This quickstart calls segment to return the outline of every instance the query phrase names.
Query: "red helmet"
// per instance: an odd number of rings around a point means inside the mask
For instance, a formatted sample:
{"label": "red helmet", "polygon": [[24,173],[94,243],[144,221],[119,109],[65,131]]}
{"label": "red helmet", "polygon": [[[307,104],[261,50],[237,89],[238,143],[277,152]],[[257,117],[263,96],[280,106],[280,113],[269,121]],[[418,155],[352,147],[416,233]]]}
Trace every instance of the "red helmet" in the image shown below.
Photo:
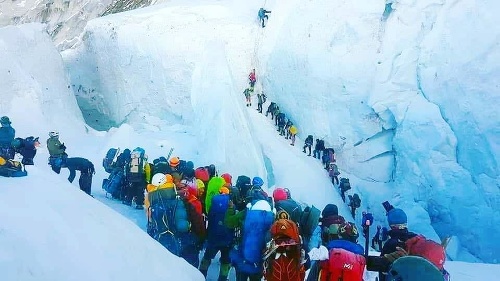
{"label": "red helmet", "polygon": [[276,188],[275,189],[273,192],[273,198],[275,202],[288,199],[288,195],[285,189],[280,187]]}
{"label": "red helmet", "polygon": [[232,184],[232,177],[229,173],[225,173],[220,176],[225,180],[225,182],[231,186]]}

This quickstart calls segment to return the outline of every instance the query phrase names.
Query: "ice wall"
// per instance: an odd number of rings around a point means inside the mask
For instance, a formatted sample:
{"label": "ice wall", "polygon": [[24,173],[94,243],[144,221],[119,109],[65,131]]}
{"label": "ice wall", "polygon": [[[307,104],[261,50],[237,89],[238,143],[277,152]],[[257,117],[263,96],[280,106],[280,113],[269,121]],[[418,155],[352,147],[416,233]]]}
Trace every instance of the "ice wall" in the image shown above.
{"label": "ice wall", "polygon": [[201,5],[187,4],[183,6],[156,6],[135,11],[108,16],[91,21],[87,26],[81,47],[75,51],[70,50],[63,53],[69,69],[73,86],[87,122],[95,128],[105,129],[126,122],[133,123],[135,127],[140,127],[142,123],[147,122],[148,116],[157,116],[171,123],[192,123],[193,112],[190,101],[192,77],[196,62],[201,61],[206,43],[215,38],[222,41],[226,45],[228,63],[232,75],[239,78],[235,87],[244,91],[246,72],[251,68],[249,54],[253,53],[253,43],[248,21],[253,22],[255,14],[243,15],[235,15],[230,8],[214,1]]}
{"label": "ice wall", "polygon": [[81,113],[70,86],[60,55],[41,24],[27,24],[19,26],[11,26],[0,28],[0,83],[0,115],[6,115],[10,117],[17,136],[24,137],[31,135],[41,136],[41,141],[45,141],[48,131],[53,130],[82,133],[86,130]]}
{"label": "ice wall", "polygon": [[[298,3],[295,9],[282,16],[277,3],[272,15],[281,19],[274,26],[272,16],[263,36],[261,55],[270,57],[263,67],[264,89],[298,125],[300,132],[325,138],[337,151],[341,168],[367,181],[390,182],[392,189],[386,196],[402,206],[418,204],[429,213],[432,225],[440,236],[456,235],[460,241],[471,253],[489,262],[499,261],[499,247],[494,243],[499,237],[500,230],[498,149],[499,121],[497,107],[500,95],[498,88],[499,26],[494,10],[500,5],[494,1],[393,1],[389,10],[383,1],[321,1]],[[492,228],[477,227],[478,222]],[[274,46],[266,47],[267,41]]]}
{"label": "ice wall", "polygon": [[262,150],[254,137],[255,132],[248,121],[246,109],[240,101],[241,96],[234,86],[227,60],[224,44],[219,41],[214,41],[207,44],[203,57],[196,65],[192,79],[191,100],[195,117],[196,138],[198,142],[197,147],[200,152],[199,159],[202,163],[213,163],[223,172],[228,172],[235,176],[242,174],[267,178],[265,168]]}

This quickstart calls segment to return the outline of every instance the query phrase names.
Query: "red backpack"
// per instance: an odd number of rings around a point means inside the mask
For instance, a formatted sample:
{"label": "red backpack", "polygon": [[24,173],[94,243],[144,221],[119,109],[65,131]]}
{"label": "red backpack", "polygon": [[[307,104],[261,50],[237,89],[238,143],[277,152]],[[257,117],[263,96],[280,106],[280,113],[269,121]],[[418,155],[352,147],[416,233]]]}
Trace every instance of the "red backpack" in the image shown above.
{"label": "red backpack", "polygon": [[356,254],[346,250],[337,248],[334,248],[329,251],[329,259],[324,261],[320,261],[320,271],[318,281],[362,281],[366,263],[365,258],[361,255]]}
{"label": "red backpack", "polygon": [[445,250],[443,246],[432,240],[426,239],[423,235],[418,235],[414,237],[409,239],[405,243],[408,254],[422,257],[426,259],[435,265],[438,269],[443,270],[444,264],[446,257]]}
{"label": "red backpack", "polygon": [[302,263],[301,256],[301,240],[297,224],[291,220],[287,219],[278,219],[273,224],[270,230],[272,238],[264,254],[264,276],[267,281],[303,281],[305,277],[305,269]]}
{"label": "red backpack", "polygon": [[198,180],[199,179],[205,183],[205,185],[207,184],[210,178],[209,175],[208,169],[204,167],[200,167],[195,170],[195,176]]}

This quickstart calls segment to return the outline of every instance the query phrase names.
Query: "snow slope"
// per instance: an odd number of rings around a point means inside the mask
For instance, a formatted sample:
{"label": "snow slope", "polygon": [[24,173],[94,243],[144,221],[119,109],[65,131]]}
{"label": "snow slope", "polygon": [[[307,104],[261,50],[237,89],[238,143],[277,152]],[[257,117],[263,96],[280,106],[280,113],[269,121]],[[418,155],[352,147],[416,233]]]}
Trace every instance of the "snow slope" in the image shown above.
{"label": "snow slope", "polygon": [[127,219],[118,214],[74,187],[63,178],[50,171],[47,165],[43,166],[43,161],[37,161],[37,166],[29,169],[29,176],[24,178],[1,178],[2,186],[0,190],[0,218],[2,222],[2,231],[0,231],[0,270],[2,274],[2,280],[10,281],[17,280],[124,280],[153,279],[163,276],[179,280],[203,280],[203,276],[186,262],[170,253]]}

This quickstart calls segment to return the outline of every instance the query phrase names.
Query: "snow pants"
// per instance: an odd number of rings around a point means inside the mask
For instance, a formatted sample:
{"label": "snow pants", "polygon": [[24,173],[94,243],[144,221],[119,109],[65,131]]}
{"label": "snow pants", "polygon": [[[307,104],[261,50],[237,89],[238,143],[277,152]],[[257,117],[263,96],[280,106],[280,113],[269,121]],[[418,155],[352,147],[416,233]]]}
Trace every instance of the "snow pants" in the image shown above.
{"label": "snow pants", "polygon": [[133,198],[136,197],[135,201],[137,205],[144,205],[144,191],[146,186],[146,182],[142,182],[130,182],[127,187],[125,200],[127,203],[131,203]]}
{"label": "snow pants", "polygon": [[93,174],[88,172],[81,172],[79,180],[79,183],[80,189],[89,195],[91,195],[91,190]]}

